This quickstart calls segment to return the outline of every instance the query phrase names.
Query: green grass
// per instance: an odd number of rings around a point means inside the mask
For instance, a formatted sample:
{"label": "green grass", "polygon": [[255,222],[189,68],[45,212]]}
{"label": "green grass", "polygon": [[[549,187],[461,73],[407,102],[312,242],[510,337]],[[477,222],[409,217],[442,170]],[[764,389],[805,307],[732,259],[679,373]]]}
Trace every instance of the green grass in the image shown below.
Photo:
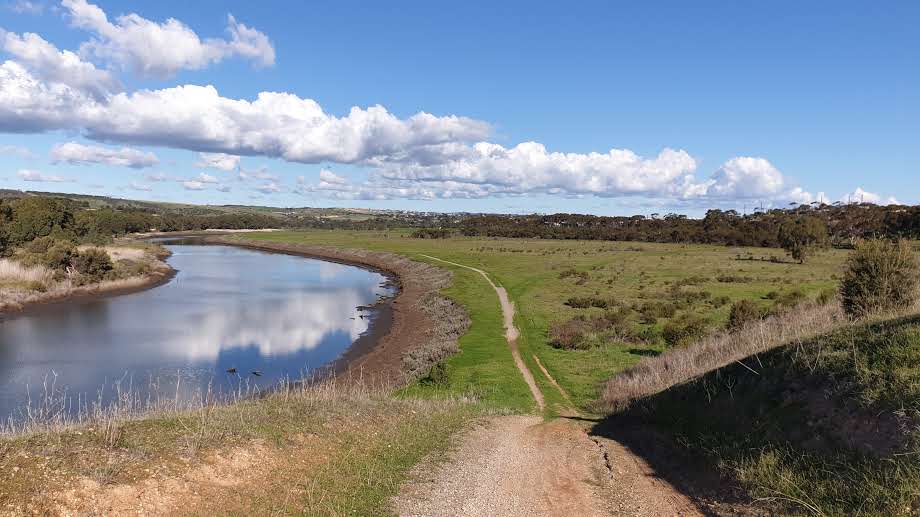
{"label": "green grass", "polygon": [[852,326],[799,345],[780,348],[746,361],[757,373],[735,364],[638,402],[617,418],[635,418],[672,436],[698,454],[700,463],[707,464],[738,480],[755,499],[765,501],[774,512],[828,515],[901,515],[916,515],[920,510],[920,430],[916,427],[920,422],[920,317],[914,316]]}
{"label": "green grass", "polygon": [[[781,294],[800,289],[811,298],[836,285],[835,278],[846,252],[832,249],[803,265],[756,260],[736,260],[748,256],[765,259],[782,254],[780,250],[715,246],[616,242],[470,238],[432,240],[408,238],[408,231],[361,231],[315,230],[309,231],[246,234],[246,238],[391,251],[425,261],[421,253],[483,269],[507,289],[518,310],[516,322],[522,333],[521,352],[551,406],[562,400],[538,369],[531,356],[537,355],[549,372],[572,396],[575,403],[583,409],[598,397],[600,382],[649,354],[661,350],[661,343],[641,344],[612,343],[577,351],[560,351],[548,345],[547,332],[550,324],[581,314],[599,314],[601,309],[573,309],[563,304],[571,296],[600,296],[626,304],[665,299],[672,282],[696,277],[702,281],[686,290],[710,291],[712,298],[727,296],[730,300],[753,299],[765,307],[775,303],[764,298],[773,290]],[[466,306],[473,316],[474,328],[461,342],[463,353],[450,360],[450,392],[479,390],[492,403],[518,409],[526,407],[526,387],[505,377],[515,377],[510,355],[500,340],[501,328],[497,300],[487,284],[473,272],[436,262],[436,266],[454,269],[457,281],[447,294]],[[704,314],[716,327],[727,322],[730,303],[717,308],[702,304],[686,309]],[[572,268],[588,275],[581,285],[577,277],[560,278],[559,272]],[[716,279],[722,275],[748,277],[749,283],[722,283]],[[653,326],[660,329],[666,320],[661,320]]]}

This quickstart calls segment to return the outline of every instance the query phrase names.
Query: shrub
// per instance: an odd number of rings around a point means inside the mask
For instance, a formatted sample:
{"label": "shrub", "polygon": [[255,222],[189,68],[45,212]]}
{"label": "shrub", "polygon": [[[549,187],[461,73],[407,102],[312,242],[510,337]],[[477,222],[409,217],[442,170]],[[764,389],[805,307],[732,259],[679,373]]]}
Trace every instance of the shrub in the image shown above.
{"label": "shrub", "polygon": [[750,300],[739,300],[732,305],[730,310],[729,319],[727,326],[729,330],[737,330],[741,328],[751,321],[755,321],[761,319],[764,315],[762,309],[754,302]]}
{"label": "shrub", "polygon": [[705,318],[692,314],[683,314],[683,315],[669,322],[665,325],[662,333],[666,343],[670,346],[680,346],[689,344],[701,338],[708,332],[709,326],[709,322]]}
{"label": "shrub", "polygon": [[104,279],[114,268],[113,264],[107,252],[101,249],[95,248],[90,248],[77,254],[73,260],[74,269],[82,275],[93,281],[98,281]]}
{"label": "shrub", "polygon": [[427,376],[420,379],[420,384],[435,386],[447,386],[449,383],[449,376],[447,362],[442,361],[433,365]]}
{"label": "shrub", "polygon": [[584,308],[595,307],[604,309],[608,307],[608,303],[607,300],[594,297],[570,297],[565,303],[565,305],[575,308]]}
{"label": "shrub", "polygon": [[450,238],[452,235],[452,230],[441,228],[423,228],[415,231],[411,234],[411,237],[425,239],[441,239]]}
{"label": "shrub", "polygon": [[655,301],[653,302],[646,302],[637,310],[640,314],[642,323],[648,324],[652,324],[656,323],[658,318],[672,318],[676,313],[677,309],[675,303]]}
{"label": "shrub", "polygon": [[858,242],[855,249],[847,259],[845,272],[840,285],[840,294],[842,305],[846,313],[853,318],[863,316],[876,311],[908,307],[918,299],[918,277],[920,266],[907,241],[903,240],[896,242],[874,239]]}
{"label": "shrub", "polygon": [[584,319],[577,318],[568,321],[555,323],[551,325],[549,332],[550,343],[553,347],[567,350],[571,350],[587,348],[587,340],[584,338],[587,330],[587,323]]}
{"label": "shrub", "polygon": [[711,303],[712,303],[713,307],[719,308],[730,303],[731,301],[730,297],[723,295],[712,299]]}

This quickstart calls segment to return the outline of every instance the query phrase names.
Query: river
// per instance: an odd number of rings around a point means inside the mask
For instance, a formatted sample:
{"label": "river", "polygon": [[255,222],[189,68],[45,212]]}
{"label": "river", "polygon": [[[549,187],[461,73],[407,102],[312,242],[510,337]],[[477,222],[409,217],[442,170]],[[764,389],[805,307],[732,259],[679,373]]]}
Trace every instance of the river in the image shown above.
{"label": "river", "polygon": [[163,240],[172,255],[167,262],[179,272],[171,281],[155,288],[121,296],[85,298],[37,306],[23,312],[5,315],[0,323],[0,419],[22,420],[28,407],[35,411],[44,404],[72,414],[98,403],[108,405],[118,397],[130,397],[133,404],[179,399],[183,401],[194,400],[209,391],[220,394],[260,391],[277,385],[281,379],[297,379],[314,369],[330,363],[370,329],[377,311],[363,307],[393,293],[384,274],[338,263],[222,245],[203,245],[199,240]]}

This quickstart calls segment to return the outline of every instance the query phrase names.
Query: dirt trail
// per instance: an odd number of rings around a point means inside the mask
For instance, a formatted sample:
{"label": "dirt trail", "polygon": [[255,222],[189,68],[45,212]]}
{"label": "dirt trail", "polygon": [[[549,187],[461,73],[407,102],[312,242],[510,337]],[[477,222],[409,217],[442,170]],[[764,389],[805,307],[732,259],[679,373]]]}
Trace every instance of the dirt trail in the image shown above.
{"label": "dirt trail", "polygon": [[469,266],[445,260],[428,255],[421,255],[427,258],[477,272],[493,287],[499,299],[503,316],[505,333],[515,364],[527,383],[541,413],[545,407],[544,397],[539,389],[533,376],[522,360],[517,344],[519,333],[518,329],[514,326],[514,307],[507,294],[505,288],[495,284],[485,271]]}
{"label": "dirt trail", "polygon": [[[393,508],[403,516],[558,516],[563,517],[612,515],[645,516],[703,516],[690,499],[658,476],[649,464],[620,443],[603,437],[588,436],[584,422],[562,418],[547,422],[538,416],[501,416],[486,419],[465,434],[448,458],[432,458],[416,467],[413,481],[403,486],[399,495],[393,501]],[[428,258],[478,272],[493,286],[501,303],[508,342],[517,366],[531,390],[542,412],[544,405],[543,397],[531,373],[522,360],[516,342],[519,332],[513,325],[514,309],[505,289],[496,285],[483,270],[424,255]],[[534,355],[541,371],[571,406],[565,411],[579,415],[565,391]]]}

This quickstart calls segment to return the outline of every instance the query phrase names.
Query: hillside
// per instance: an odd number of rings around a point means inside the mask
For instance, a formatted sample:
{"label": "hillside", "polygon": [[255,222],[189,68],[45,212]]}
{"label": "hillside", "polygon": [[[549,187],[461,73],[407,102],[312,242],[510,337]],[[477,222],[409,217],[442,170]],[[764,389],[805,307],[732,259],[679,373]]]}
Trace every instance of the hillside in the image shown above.
{"label": "hillside", "polygon": [[731,364],[696,379],[633,403],[629,408],[609,418],[597,431],[649,424],[680,445],[681,453],[718,471],[756,501],[772,511],[826,515],[848,515],[858,508],[861,515],[915,515],[920,507],[920,315],[852,326],[798,344],[781,347]]}

